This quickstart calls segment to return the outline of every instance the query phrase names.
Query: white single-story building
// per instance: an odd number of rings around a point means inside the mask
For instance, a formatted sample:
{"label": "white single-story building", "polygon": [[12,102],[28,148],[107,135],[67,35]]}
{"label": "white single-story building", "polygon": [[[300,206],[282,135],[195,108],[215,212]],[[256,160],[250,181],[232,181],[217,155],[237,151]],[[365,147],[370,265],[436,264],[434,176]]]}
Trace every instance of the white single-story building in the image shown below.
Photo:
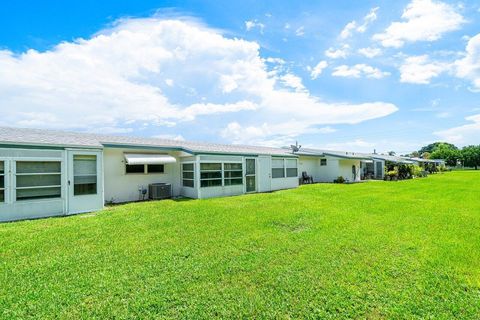
{"label": "white single-story building", "polygon": [[312,176],[314,182],[332,182],[339,177],[343,177],[348,182],[356,182],[360,181],[362,177],[361,170],[361,161],[371,161],[371,158],[363,154],[349,152],[335,151],[303,148],[294,153],[299,156],[298,163],[299,172],[301,177],[302,172],[306,172],[307,175]]}
{"label": "white single-story building", "polygon": [[48,130],[8,128],[4,127],[0,129],[0,221],[7,221],[74,214],[93,211],[103,208],[105,203],[119,203],[149,198],[149,185],[159,183],[173,197],[205,198],[271,191],[298,187],[298,156],[285,149],[275,148],[186,142],[171,140],[88,134]]}

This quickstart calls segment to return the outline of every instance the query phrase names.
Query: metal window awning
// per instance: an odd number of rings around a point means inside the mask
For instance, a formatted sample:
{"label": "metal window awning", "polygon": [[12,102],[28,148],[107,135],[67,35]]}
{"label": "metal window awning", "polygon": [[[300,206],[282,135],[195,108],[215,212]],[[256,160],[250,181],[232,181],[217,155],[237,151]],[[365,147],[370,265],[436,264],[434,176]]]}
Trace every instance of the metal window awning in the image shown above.
{"label": "metal window awning", "polygon": [[159,154],[135,154],[129,153],[131,154],[124,154],[125,159],[126,163],[130,165],[145,164],[162,164],[175,163],[177,160],[173,157],[169,155]]}

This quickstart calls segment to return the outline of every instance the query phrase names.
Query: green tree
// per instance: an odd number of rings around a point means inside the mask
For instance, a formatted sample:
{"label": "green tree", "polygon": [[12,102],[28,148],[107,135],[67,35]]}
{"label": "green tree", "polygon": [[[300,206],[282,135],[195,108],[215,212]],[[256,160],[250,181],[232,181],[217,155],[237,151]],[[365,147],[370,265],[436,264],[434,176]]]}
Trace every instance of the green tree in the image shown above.
{"label": "green tree", "polygon": [[443,142],[437,142],[433,143],[423,147],[418,151],[420,155],[421,154],[426,153],[426,152],[431,153],[435,151],[438,147],[442,145],[445,146],[445,145],[451,148],[451,149],[455,149],[458,150],[458,148],[454,145],[449,143]]}
{"label": "green tree", "polygon": [[461,152],[454,146],[450,144],[444,143],[440,144],[438,144],[434,151],[430,154],[430,159],[441,159],[445,160],[446,165],[452,166],[456,166],[457,162],[461,157]]}
{"label": "green tree", "polygon": [[471,146],[464,147],[461,152],[462,160],[464,166],[469,167],[474,167],[476,171],[480,165],[480,145],[478,146],[471,145]]}

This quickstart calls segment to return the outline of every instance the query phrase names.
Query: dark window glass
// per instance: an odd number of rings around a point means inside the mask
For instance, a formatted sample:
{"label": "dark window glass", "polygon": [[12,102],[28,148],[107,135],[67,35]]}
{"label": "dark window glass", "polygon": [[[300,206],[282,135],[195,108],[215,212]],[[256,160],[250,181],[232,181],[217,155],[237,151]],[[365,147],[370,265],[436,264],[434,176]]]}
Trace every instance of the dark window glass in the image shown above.
{"label": "dark window glass", "polygon": [[224,177],[227,178],[231,178],[242,177],[243,174],[242,171],[225,171],[224,173]]}
{"label": "dark window glass", "polygon": [[154,165],[148,165],[147,168],[147,172],[150,173],[164,173],[164,165],[162,164],[158,164]]}
{"label": "dark window glass", "polygon": [[321,159],[320,162],[321,167],[322,166],[326,166],[327,164],[327,159]]}
{"label": "dark window glass", "polygon": [[16,187],[19,188],[28,187],[51,186],[57,186],[61,185],[61,177],[60,173],[55,175],[18,175],[16,178]]}
{"label": "dark window glass", "polygon": [[287,177],[297,177],[298,173],[297,172],[297,168],[288,168],[286,169],[287,173]]}
{"label": "dark window glass", "polygon": [[74,196],[83,195],[97,194],[97,157],[94,155],[74,155],[73,163],[74,175]]}
{"label": "dark window glass", "polygon": [[144,173],[144,165],[128,165],[127,163],[126,168],[126,173]]}
{"label": "dark window glass", "polygon": [[242,185],[243,183],[243,179],[241,178],[239,179],[225,179],[225,186],[234,185]]}
{"label": "dark window glass", "polygon": [[272,178],[284,178],[285,176],[284,168],[272,168]]}
{"label": "dark window glass", "polygon": [[221,163],[201,163],[200,165],[201,171],[206,170],[222,170],[222,166]]}
{"label": "dark window glass", "polygon": [[18,201],[25,200],[39,199],[52,198],[59,198],[61,195],[61,188],[59,187],[52,187],[50,188],[46,187],[46,188],[24,189],[17,189],[16,192],[16,198]]}
{"label": "dark window glass", "polygon": [[215,180],[201,180],[201,187],[209,187],[222,186],[222,181],[221,179],[217,179]]}
{"label": "dark window glass", "polygon": [[16,164],[16,172],[17,174],[28,173],[60,173],[61,171],[61,163],[59,162],[48,162],[44,161],[32,162],[17,161]]}
{"label": "dark window glass", "polygon": [[194,172],[183,172],[183,178],[186,179],[192,179],[193,181],[194,177]]}
{"label": "dark window glass", "polygon": [[201,179],[210,179],[221,178],[222,174],[221,175],[221,171],[216,171],[212,172],[201,172]]}
{"label": "dark window glass", "polygon": [[240,163],[225,163],[224,166],[224,170],[240,170],[241,172],[242,168],[242,164]]}
{"label": "dark window glass", "polygon": [[194,164],[192,163],[189,163],[181,165],[184,166],[181,168],[185,171],[194,171]]}
{"label": "dark window glass", "polygon": [[185,179],[187,180],[183,180],[183,186],[188,187],[192,187],[193,189],[194,185],[194,180],[189,180]]}

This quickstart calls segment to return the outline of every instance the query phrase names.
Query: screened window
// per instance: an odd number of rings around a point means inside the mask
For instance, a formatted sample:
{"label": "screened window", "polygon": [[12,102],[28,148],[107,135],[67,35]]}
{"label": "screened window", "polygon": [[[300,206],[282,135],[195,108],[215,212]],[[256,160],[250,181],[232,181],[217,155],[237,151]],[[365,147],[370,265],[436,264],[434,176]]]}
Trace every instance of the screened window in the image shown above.
{"label": "screened window", "polygon": [[224,184],[225,186],[238,185],[242,185],[243,183],[243,170],[242,163],[224,163]]}
{"label": "screened window", "polygon": [[151,165],[147,165],[147,173],[164,173],[164,165],[162,164],[149,164]]}
{"label": "screened window", "polygon": [[5,165],[4,161],[0,161],[0,203],[6,202],[5,201]]}
{"label": "screened window", "polygon": [[327,159],[320,159],[320,165],[322,166],[326,166],[327,164]]}
{"label": "screened window", "polygon": [[201,187],[207,187],[222,186],[222,163],[200,163],[200,183]]}
{"label": "screened window", "polygon": [[182,165],[182,185],[186,187],[190,187],[193,188],[194,186],[194,164],[192,163],[185,163],[183,164]]}
{"label": "screened window", "polygon": [[61,162],[57,161],[48,162],[46,161],[16,161],[16,201],[26,200],[52,198],[61,198]]}
{"label": "screened window", "polygon": [[74,155],[73,161],[74,177],[74,195],[84,195],[97,194],[97,157],[94,155]]}
{"label": "screened window", "polygon": [[287,159],[285,160],[286,164],[286,176],[289,177],[296,177],[298,176],[297,161],[296,159]]}
{"label": "screened window", "polygon": [[285,164],[284,159],[272,159],[272,178],[284,178],[285,176]]}
{"label": "screened window", "polygon": [[129,174],[137,174],[139,173],[144,174],[145,172],[145,165],[141,164],[132,165],[126,164],[126,173]]}

